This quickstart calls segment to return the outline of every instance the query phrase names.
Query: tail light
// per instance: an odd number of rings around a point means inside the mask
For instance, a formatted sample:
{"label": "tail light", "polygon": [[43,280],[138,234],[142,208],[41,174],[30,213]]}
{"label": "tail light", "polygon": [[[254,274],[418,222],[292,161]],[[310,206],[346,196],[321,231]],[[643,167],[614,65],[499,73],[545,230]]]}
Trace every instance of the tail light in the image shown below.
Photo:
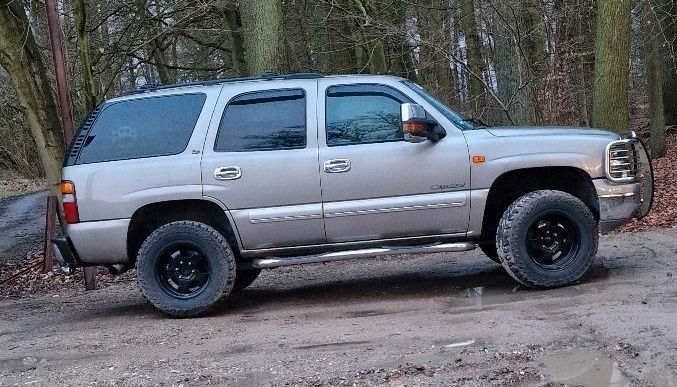
{"label": "tail light", "polygon": [[73,182],[69,181],[61,180],[61,190],[63,206],[64,214],[66,222],[69,224],[79,223],[80,220],[78,211],[76,191],[75,190],[75,186]]}

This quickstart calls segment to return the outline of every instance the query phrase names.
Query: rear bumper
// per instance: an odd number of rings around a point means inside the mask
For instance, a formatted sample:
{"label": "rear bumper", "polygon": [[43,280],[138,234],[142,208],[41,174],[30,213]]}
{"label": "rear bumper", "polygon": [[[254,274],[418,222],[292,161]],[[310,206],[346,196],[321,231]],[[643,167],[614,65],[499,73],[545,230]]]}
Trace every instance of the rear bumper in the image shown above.
{"label": "rear bumper", "polygon": [[90,266],[120,264],[128,263],[127,250],[127,236],[130,219],[118,219],[114,220],[87,222],[83,222],[69,225],[67,229],[67,235],[69,236],[70,244],[79,262],[80,266]]}
{"label": "rear bumper", "polygon": [[599,228],[602,233],[611,231],[626,223],[635,217],[642,204],[643,199],[641,196],[640,183],[614,184],[605,179],[598,179],[593,181],[598,196],[599,202],[600,221]]}

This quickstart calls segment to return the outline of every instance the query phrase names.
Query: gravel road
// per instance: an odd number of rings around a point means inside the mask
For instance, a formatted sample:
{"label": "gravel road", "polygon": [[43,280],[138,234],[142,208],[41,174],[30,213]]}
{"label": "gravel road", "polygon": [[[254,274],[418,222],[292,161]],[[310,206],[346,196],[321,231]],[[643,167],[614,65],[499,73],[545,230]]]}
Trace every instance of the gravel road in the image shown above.
{"label": "gravel road", "polygon": [[48,192],[44,191],[39,193],[28,194],[13,198],[0,199],[0,264],[16,264],[25,258],[27,253],[41,248],[44,235],[45,215]]}
{"label": "gravel road", "polygon": [[592,270],[577,285],[546,291],[531,291],[516,285],[501,268],[477,252],[376,258],[278,269],[264,272],[253,286],[223,302],[210,316],[193,319],[170,319],[158,313],[142,298],[132,280],[91,292],[68,290],[0,301],[0,385],[151,385],[182,386],[223,385],[247,386],[270,385],[550,385],[626,386],[677,386],[677,260],[677,229],[602,237],[598,257]]}

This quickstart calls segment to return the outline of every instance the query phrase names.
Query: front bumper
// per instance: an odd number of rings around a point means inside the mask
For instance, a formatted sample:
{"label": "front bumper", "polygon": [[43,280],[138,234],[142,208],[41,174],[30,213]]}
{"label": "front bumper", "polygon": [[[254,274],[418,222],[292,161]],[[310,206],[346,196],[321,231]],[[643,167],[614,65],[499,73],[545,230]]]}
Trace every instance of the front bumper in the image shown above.
{"label": "front bumper", "polygon": [[600,220],[599,226],[600,232],[604,233],[614,230],[637,216],[638,211],[641,207],[643,202],[640,183],[614,184],[605,179],[598,179],[593,181],[598,196]]}

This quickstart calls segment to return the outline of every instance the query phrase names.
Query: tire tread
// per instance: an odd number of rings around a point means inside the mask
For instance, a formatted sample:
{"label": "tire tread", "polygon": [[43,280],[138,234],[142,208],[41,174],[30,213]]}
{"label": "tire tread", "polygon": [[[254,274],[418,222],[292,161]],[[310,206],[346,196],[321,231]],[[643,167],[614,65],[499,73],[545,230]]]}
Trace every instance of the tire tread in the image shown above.
{"label": "tire tread", "polygon": [[[590,266],[597,250],[598,238],[598,225],[590,209],[580,200],[574,196],[563,191],[549,190],[540,190],[525,194],[510,205],[504,213],[499,223],[496,239],[497,250],[501,263],[510,276],[518,282],[529,287],[551,288],[566,285],[579,279],[586,273]],[[592,244],[586,254],[585,260],[579,268],[553,282],[535,274],[526,266],[524,259],[520,259],[519,248],[521,242],[518,235],[517,230],[524,222],[529,221],[528,213],[536,204],[561,202],[565,201],[583,214],[587,223],[587,228],[592,234]]]}
{"label": "tire tread", "polygon": [[[137,280],[138,285],[144,297],[150,301],[154,306],[163,312],[176,317],[187,317],[201,315],[208,311],[222,298],[230,294],[234,286],[236,273],[234,256],[231,248],[223,235],[213,228],[205,224],[194,221],[178,221],[163,225],[151,233],[141,246],[136,262]],[[204,233],[218,242],[222,246],[226,256],[215,269],[219,270],[226,280],[218,284],[219,288],[213,295],[194,308],[186,309],[179,309],[174,307],[164,299],[157,296],[148,289],[158,286],[152,280],[138,274],[145,270],[144,265],[149,264],[148,254],[151,247],[162,239],[181,232],[186,228],[191,228],[198,232]]]}

